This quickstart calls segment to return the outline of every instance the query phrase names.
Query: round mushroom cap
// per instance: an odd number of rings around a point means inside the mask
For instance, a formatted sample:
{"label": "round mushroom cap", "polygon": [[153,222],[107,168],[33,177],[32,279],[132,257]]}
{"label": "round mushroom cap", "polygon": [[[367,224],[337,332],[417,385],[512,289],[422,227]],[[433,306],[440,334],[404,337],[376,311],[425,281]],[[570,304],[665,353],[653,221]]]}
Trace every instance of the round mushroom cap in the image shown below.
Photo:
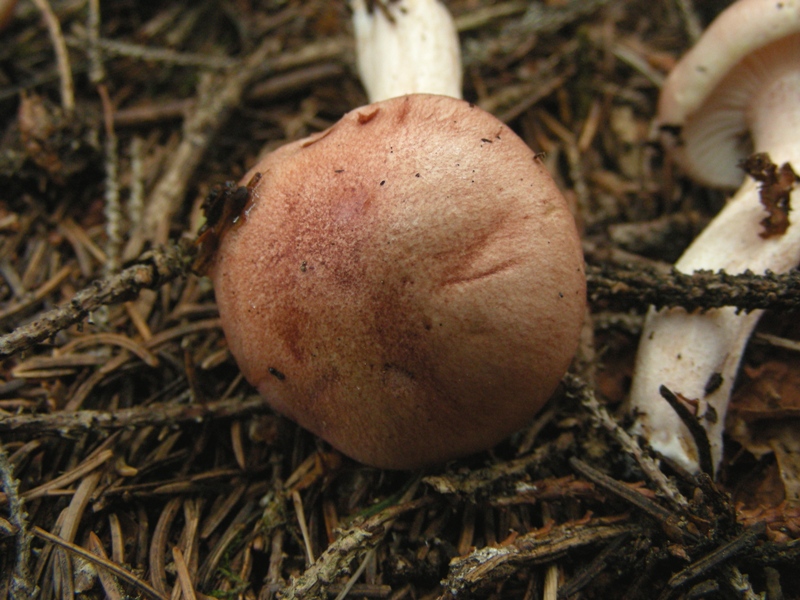
{"label": "round mushroom cap", "polygon": [[584,264],[575,222],[561,193],[535,154],[505,125],[476,106],[449,97],[418,94],[391,99],[354,110],[325,132],[284,146],[263,159],[243,180],[262,174],[240,222],[223,236],[211,273],[227,342],[243,374],[275,408],[358,461],[385,468],[409,468],[438,463],[490,447],[527,423],[552,394],[575,353],[586,303]]}
{"label": "round mushroom cap", "polygon": [[751,100],[759,93],[765,83],[789,69],[797,70],[800,66],[797,58],[800,48],[800,0],[738,0],[719,15],[706,30],[701,38],[670,73],[660,94],[656,125],[666,131],[678,129],[680,133],[677,156],[683,167],[698,181],[715,187],[737,187],[745,176],[737,164],[753,150],[748,138],[748,112]]}

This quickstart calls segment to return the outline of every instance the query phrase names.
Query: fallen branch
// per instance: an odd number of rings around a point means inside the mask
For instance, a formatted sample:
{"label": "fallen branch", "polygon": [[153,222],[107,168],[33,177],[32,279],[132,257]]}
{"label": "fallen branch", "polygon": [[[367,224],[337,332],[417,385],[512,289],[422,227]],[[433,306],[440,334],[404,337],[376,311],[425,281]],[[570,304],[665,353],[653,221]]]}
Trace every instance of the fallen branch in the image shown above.
{"label": "fallen branch", "polygon": [[14,571],[10,581],[9,595],[12,600],[35,597],[38,591],[28,565],[31,557],[31,536],[28,528],[27,515],[18,488],[19,481],[14,477],[13,466],[10,462],[4,448],[0,444],[0,484],[8,501],[9,523],[15,530],[15,548]]}
{"label": "fallen branch", "polygon": [[98,280],[76,294],[70,302],[41,315],[33,322],[19,327],[7,335],[0,337],[0,357],[8,356],[26,349],[53,336],[58,332],[81,321],[91,313],[102,306],[121,303],[135,298],[141,289],[155,289],[181,275],[185,274],[190,260],[189,254],[182,246],[172,245],[158,250],[153,250],[142,255],[139,263],[128,268],[113,276]]}
{"label": "fallen branch", "polygon": [[448,575],[442,583],[445,589],[442,598],[451,599],[485,588],[492,583],[505,579],[522,567],[550,562],[566,554],[573,549],[606,541],[625,535],[629,535],[640,531],[637,526],[626,524],[607,524],[600,520],[594,520],[584,524],[569,523],[544,530],[535,530],[519,537],[510,544],[476,550],[465,556],[456,558],[451,561]]}
{"label": "fallen branch", "polygon": [[696,271],[692,275],[673,270],[666,273],[640,267],[615,267],[607,265],[588,265],[587,270],[587,283],[589,300],[595,310],[604,309],[624,310],[635,309],[644,312],[651,304],[658,309],[665,307],[682,307],[689,311],[733,306],[747,312],[758,309],[793,310],[800,308],[800,270],[779,274],[769,272],[761,276],[748,272],[732,275],[722,271]]}
{"label": "fallen branch", "polygon": [[24,414],[0,419],[0,433],[14,433],[30,435],[38,435],[57,432],[61,436],[74,436],[81,433],[100,430],[111,431],[118,429],[151,426],[172,426],[188,422],[197,423],[205,420],[227,418],[231,419],[245,417],[259,413],[268,413],[273,411],[262,397],[254,395],[244,400],[239,397],[235,397],[208,403],[180,404],[168,403],[137,406],[132,408],[109,411],[91,410],[63,411],[47,414]]}
{"label": "fallen branch", "polygon": [[381,541],[389,530],[392,521],[404,513],[418,509],[430,504],[432,498],[428,496],[392,506],[374,515],[343,533],[302,575],[292,581],[291,585],[279,593],[279,597],[285,600],[299,599],[326,598],[324,588],[333,583],[341,576],[350,572],[350,565],[355,558],[373,548]]}

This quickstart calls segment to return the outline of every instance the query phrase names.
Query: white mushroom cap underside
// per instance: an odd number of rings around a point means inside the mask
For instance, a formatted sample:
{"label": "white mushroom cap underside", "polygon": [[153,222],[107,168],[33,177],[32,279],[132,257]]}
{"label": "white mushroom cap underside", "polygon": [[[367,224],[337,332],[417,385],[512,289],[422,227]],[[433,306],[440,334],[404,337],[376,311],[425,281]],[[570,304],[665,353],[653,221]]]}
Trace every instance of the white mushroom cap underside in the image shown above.
{"label": "white mushroom cap underside", "polygon": [[731,69],[752,51],[800,30],[800,0],[739,0],[719,15],[706,31],[701,39],[682,59],[667,79],[660,98],[658,120],[660,125],[682,125],[688,116],[698,109]]}
{"label": "white mushroom cap underside", "polygon": [[745,176],[738,163],[753,152],[770,152],[775,160],[789,160],[780,149],[787,144],[798,145],[798,139],[792,116],[798,112],[791,107],[800,103],[800,33],[795,33],[756,50],[747,55],[722,79],[700,107],[690,114],[682,124],[681,137],[682,145],[676,148],[676,158],[687,172],[697,181],[714,187],[731,188],[738,187]]}

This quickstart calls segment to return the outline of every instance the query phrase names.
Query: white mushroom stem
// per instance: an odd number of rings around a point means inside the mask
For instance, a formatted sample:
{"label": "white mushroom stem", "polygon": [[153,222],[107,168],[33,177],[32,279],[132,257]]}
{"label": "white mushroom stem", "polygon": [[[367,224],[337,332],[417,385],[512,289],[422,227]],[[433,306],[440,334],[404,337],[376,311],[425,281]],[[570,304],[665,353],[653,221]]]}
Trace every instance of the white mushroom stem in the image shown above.
{"label": "white mushroom stem", "polygon": [[[747,340],[761,315],[761,310],[739,315],[732,307],[689,315],[684,309],[651,311],[646,320],[638,354],[631,394],[632,409],[637,416],[635,431],[647,438],[653,448],[691,470],[699,468],[697,450],[688,431],[671,407],[660,397],[659,388],[663,385],[687,399],[698,402],[697,414],[708,434],[714,469],[718,467],[722,454],[722,437],[730,394]],[[749,177],[720,213],[693,243],[675,265],[678,270],[689,273],[701,269],[724,270],[730,273],[775,271],[784,272],[800,264],[800,212],[791,213],[792,223],[784,234],[762,239],[761,221],[767,214],[760,200],[759,185]],[[759,83],[760,89],[751,99],[747,120],[757,152],[768,152],[776,165],[790,163],[798,173],[800,168],[800,73],[789,70]],[[800,193],[796,189],[790,196],[792,208],[800,206]]]}
{"label": "white mushroom stem", "polygon": [[402,0],[398,2],[383,2],[382,6],[367,7],[365,0],[353,0],[353,21],[355,33],[358,69],[371,103],[413,93],[440,94],[461,99],[462,71],[458,35],[452,18],[447,9],[437,0]]}

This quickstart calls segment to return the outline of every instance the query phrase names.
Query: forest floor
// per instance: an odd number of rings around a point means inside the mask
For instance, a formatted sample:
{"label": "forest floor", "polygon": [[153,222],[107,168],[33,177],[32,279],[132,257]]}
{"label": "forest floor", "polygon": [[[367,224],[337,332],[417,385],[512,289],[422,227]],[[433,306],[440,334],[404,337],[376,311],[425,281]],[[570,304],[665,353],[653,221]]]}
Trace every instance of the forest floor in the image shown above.
{"label": "forest floor", "polygon": [[[727,2],[679,0],[449,1],[463,47],[465,97],[509,124],[541,157],[571,203],[584,241],[591,304],[579,355],[554,397],[532,424],[492,450],[423,472],[384,471],[357,464],[271,410],[244,380],[227,349],[209,280],[189,272],[190,249],[202,220],[200,205],[215,185],[239,180],[262,153],[326,128],[367,99],[356,75],[349,8],[341,0],[106,2],[78,0],[23,0],[0,35],[0,397],[0,598],[271,598],[628,598],[800,598],[800,451],[795,435],[800,414],[797,297],[795,276],[714,281],[676,277],[668,267],[724,203],[726,195],[689,181],[651,132],[660,87],[671,68]],[[724,459],[716,479],[657,462],[625,432],[630,423],[624,407],[643,319],[650,303],[700,308],[711,289],[769,308],[747,350],[733,399]]]}

